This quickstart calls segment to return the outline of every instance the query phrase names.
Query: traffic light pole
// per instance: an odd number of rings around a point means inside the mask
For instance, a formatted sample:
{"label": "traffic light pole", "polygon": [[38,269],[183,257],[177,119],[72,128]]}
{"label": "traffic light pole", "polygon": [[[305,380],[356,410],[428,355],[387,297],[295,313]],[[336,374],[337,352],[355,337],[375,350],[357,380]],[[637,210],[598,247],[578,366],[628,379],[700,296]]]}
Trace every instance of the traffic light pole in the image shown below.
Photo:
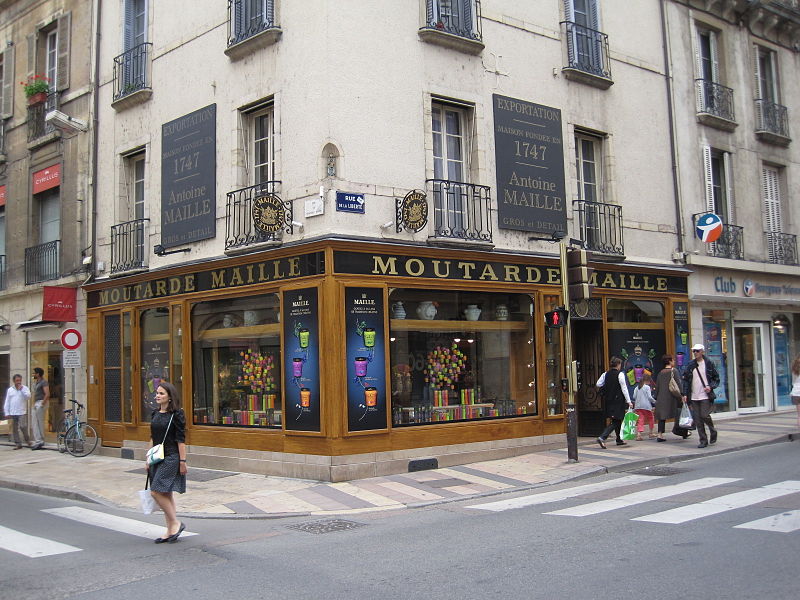
{"label": "traffic light pole", "polygon": [[577,384],[577,366],[573,358],[572,334],[571,325],[571,311],[569,311],[569,289],[567,255],[567,243],[560,242],[560,265],[562,288],[562,294],[564,306],[567,310],[567,319],[564,340],[565,347],[564,352],[567,375],[567,406],[566,410],[568,455],[569,462],[578,462],[577,427],[577,415],[575,401],[575,396]]}

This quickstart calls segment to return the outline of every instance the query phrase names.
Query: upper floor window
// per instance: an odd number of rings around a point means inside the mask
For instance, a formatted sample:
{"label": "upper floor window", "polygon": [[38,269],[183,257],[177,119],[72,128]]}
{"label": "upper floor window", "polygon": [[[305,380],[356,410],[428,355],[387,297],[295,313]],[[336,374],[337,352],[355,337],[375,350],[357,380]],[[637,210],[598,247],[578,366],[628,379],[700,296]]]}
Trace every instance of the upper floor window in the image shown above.
{"label": "upper floor window", "polygon": [[57,58],[58,52],[58,37],[57,30],[54,29],[47,33],[45,53],[45,74],[48,79],[53,82],[57,81],[58,62]]}
{"label": "upper floor window", "polygon": [[123,49],[127,51],[147,41],[147,0],[126,0],[124,10],[124,32]]}
{"label": "upper floor window", "polygon": [[274,145],[273,114],[272,108],[252,115],[251,124],[252,138],[251,142],[253,163],[252,175],[253,179],[252,183],[256,184],[274,180],[275,163],[274,158]]}
{"label": "upper floor window", "polygon": [[71,13],[66,13],[51,23],[43,27],[28,37],[29,65],[35,73],[46,75],[50,81],[51,91],[60,91],[69,88],[69,72],[71,17]]}
{"label": "upper floor window", "polygon": [[788,145],[790,141],[788,109],[780,104],[780,89],[778,71],[777,54],[773,51],[755,44],[753,55],[753,62],[755,82],[755,89],[756,119],[755,130],[758,137],[764,141],[781,145]]}
{"label": "upper floor window", "polygon": [[719,65],[717,43],[717,33],[711,30],[705,29],[698,29],[697,36],[697,51],[698,73],[699,77],[706,81],[719,82]]}
{"label": "upper floor window", "polygon": [[608,37],[600,31],[600,20],[599,9],[597,0],[564,0],[565,30],[567,45],[567,66],[564,72],[567,77],[604,89],[608,88],[611,84],[610,61],[608,51]]}
{"label": "upper floor window", "polygon": [[576,160],[576,181],[578,193],[578,199],[591,202],[602,202],[602,141],[600,137],[576,132],[575,138]]}
{"label": "upper floor window", "polygon": [[779,96],[777,70],[777,58],[775,52],[759,46],[755,46],[754,64],[756,93],[756,99],[764,100],[775,103],[779,102]]}
{"label": "upper floor window", "polygon": [[473,54],[479,54],[484,47],[482,42],[481,21],[481,0],[426,0],[425,25],[419,30],[419,35],[423,40],[440,45]]}
{"label": "upper floor window", "polygon": [[228,0],[228,36],[226,54],[233,58],[239,58],[259,48],[276,42],[281,34],[280,28],[276,25],[275,10],[275,0]]}
{"label": "upper floor window", "polygon": [[434,178],[464,182],[468,180],[467,173],[466,151],[468,139],[465,130],[465,125],[468,119],[467,111],[462,108],[444,104],[434,103],[432,109],[433,156],[434,160]]}
{"label": "upper floor window", "polygon": [[706,210],[718,215],[725,224],[733,223],[733,179],[731,154],[706,146],[703,150],[703,160],[705,187]]}
{"label": "upper floor window", "polygon": [[[0,52],[0,119],[6,119],[11,117],[13,113],[13,99],[15,91],[14,87],[15,83],[14,78],[14,47],[10,46]],[[3,151],[3,136],[2,125],[0,125],[0,155]]]}
{"label": "upper floor window", "polygon": [[783,221],[782,190],[784,183],[782,170],[777,167],[762,164],[762,195],[765,235],[767,244],[768,256],[769,261],[776,264],[797,265],[800,261],[797,245],[797,235],[783,233]]}

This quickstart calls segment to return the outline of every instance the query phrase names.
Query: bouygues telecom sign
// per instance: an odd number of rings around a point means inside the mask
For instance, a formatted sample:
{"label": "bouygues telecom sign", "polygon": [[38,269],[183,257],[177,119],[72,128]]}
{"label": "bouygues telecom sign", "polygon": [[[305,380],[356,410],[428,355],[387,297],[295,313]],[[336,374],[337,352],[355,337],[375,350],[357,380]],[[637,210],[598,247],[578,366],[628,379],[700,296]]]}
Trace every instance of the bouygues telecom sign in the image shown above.
{"label": "bouygues telecom sign", "polygon": [[61,164],[56,164],[33,173],[32,178],[32,191],[34,195],[56,187],[60,186],[61,182]]}

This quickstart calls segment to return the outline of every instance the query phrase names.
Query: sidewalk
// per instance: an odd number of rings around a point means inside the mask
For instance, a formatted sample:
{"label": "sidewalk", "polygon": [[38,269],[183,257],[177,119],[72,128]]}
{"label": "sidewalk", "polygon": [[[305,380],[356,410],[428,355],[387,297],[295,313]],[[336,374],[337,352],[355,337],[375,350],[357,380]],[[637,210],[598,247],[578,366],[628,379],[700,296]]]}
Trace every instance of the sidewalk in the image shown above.
{"label": "sidewalk", "polygon": [[[271,518],[291,516],[344,514],[405,508],[530,489],[608,472],[622,471],[728,452],[761,445],[799,439],[796,411],[718,420],[719,442],[705,449],[698,449],[696,433],[686,441],[667,433],[668,443],[647,440],[617,447],[612,443],[604,451],[591,439],[579,438],[579,463],[568,463],[566,447],[497,460],[447,468],[337,483],[331,483],[195,468],[190,463],[186,495],[178,495],[179,512],[185,516],[213,518]],[[32,451],[26,448],[15,452],[12,445],[0,443],[0,486],[47,495],[91,501],[106,505],[137,510],[136,491],[144,486],[145,472],[140,461],[94,455],[80,459],[51,449]]]}

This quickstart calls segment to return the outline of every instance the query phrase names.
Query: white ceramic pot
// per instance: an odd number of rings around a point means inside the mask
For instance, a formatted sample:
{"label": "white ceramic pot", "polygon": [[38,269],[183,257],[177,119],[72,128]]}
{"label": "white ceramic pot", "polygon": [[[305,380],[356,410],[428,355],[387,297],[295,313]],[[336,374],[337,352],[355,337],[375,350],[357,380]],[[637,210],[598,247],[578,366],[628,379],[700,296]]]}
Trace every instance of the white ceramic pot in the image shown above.
{"label": "white ceramic pot", "polygon": [[432,301],[422,301],[417,308],[416,312],[419,319],[428,320],[433,320],[437,313],[437,309],[434,305]]}
{"label": "white ceramic pot", "polygon": [[500,321],[504,321],[508,320],[509,316],[509,312],[507,306],[503,304],[501,304],[496,307],[495,312],[495,316],[496,320]]}
{"label": "white ceramic pot", "polygon": [[407,314],[404,307],[402,301],[398,301],[392,304],[392,319],[406,319]]}
{"label": "white ceramic pot", "polygon": [[463,311],[467,321],[476,321],[480,318],[481,310],[476,304],[471,304]]}

